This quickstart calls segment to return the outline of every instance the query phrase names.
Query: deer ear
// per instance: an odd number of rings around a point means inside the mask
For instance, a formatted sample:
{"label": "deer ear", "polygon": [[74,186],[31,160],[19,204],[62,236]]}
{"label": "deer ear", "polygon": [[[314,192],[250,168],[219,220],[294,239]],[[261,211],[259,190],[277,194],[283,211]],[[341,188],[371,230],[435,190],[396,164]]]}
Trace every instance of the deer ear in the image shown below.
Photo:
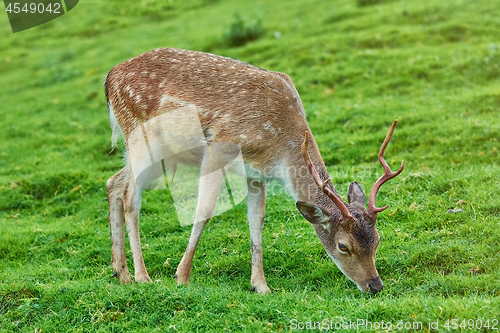
{"label": "deer ear", "polygon": [[328,223],[329,219],[326,214],[320,207],[300,201],[296,201],[296,206],[300,212],[303,216],[305,218],[310,222],[314,224],[323,224]]}
{"label": "deer ear", "polygon": [[359,184],[356,182],[352,182],[349,187],[348,194],[348,200],[349,204],[355,204],[365,208],[366,204],[366,196],[364,192],[361,188]]}

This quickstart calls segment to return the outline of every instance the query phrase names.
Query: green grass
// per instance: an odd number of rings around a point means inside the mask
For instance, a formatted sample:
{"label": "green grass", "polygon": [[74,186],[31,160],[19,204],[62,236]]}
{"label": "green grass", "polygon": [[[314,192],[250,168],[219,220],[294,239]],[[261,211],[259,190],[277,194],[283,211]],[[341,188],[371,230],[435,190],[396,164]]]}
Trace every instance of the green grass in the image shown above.
{"label": "green grass", "polygon": [[[500,320],[500,196],[499,192],[500,72],[500,10],[495,1],[337,0],[262,1],[206,0],[128,1],[81,4],[61,18],[23,32],[12,34],[5,14],[0,16],[0,319],[0,332],[123,332],[290,331],[290,321],[390,321],[396,329],[397,322],[423,322],[423,331],[447,331],[443,325],[448,319]],[[173,276],[189,239],[190,229],[179,226],[171,199],[166,191],[145,191],[140,225],[144,257],[154,284],[121,286],[112,274],[105,181],[123,165],[121,155],[109,147],[111,134],[101,80],[114,65],[148,50],[162,46],[208,51],[290,74],[301,96],[312,130],[338,190],[345,196],[350,182],[356,180],[368,190],[381,172],[376,156],[388,127],[396,117],[399,123],[385,158],[395,168],[403,158],[406,166],[402,175],[385,185],[378,196],[379,205],[391,204],[379,217],[378,227],[381,237],[376,264],[386,287],[377,295],[362,294],[330,261],[308,222],[296,211],[292,198],[279,194],[269,196],[263,240],[265,273],[273,294],[265,296],[252,293],[250,282],[251,255],[244,203],[212,220],[204,234],[195,257],[190,287],[176,286]],[[428,327],[439,319],[439,330]],[[235,45],[230,39],[243,36]],[[463,209],[457,213],[447,213],[451,209]]]}

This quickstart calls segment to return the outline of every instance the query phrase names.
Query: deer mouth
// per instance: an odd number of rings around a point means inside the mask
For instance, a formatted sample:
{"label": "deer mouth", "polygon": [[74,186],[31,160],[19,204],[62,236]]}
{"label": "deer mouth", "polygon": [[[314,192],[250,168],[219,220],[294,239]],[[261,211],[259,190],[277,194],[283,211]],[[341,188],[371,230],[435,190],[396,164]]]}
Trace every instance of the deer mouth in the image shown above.
{"label": "deer mouth", "polygon": [[375,294],[379,292],[383,289],[384,286],[382,281],[379,276],[378,276],[362,283],[358,283],[354,281],[352,282],[355,282],[359,290],[363,292],[364,293],[369,292],[373,294]]}

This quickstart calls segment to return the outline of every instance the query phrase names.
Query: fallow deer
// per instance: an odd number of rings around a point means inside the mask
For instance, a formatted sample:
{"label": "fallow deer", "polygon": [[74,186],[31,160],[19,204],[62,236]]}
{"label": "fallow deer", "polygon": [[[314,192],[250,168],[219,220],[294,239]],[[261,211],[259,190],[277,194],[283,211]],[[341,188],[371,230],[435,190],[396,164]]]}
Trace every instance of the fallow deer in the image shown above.
{"label": "fallow deer", "polygon": [[[163,114],[189,106],[196,109],[207,145],[228,141],[240,147],[247,172],[248,191],[247,199],[252,261],[251,284],[254,290],[260,293],[270,293],[264,275],[262,256],[262,233],[264,221],[267,183],[274,178],[281,181],[295,201],[299,211],[310,222],[328,255],[345,275],[362,291],[376,293],[383,289],[383,284],[375,266],[375,258],[379,237],[376,227],[377,214],[388,207],[377,208],[375,204],[376,195],[381,185],[402,172],[404,162],[396,172],[392,172],[382,156],[396,126],[396,120],[392,125],[380,150],[378,159],[384,168],[384,173],[374,185],[370,193],[367,208],[365,194],[357,182],[351,183],[348,192],[348,204],[341,199],[328,175],[326,167],[306,119],[306,115],[298,93],[289,77],[284,73],[268,71],[233,59],[206,53],[168,48],[160,48],[145,53],[115,66],[105,78],[105,89],[113,132],[112,141],[114,147],[119,134],[123,134],[128,150],[133,144],[130,133],[148,121]],[[135,271],[135,282],[150,282],[141,251],[138,223],[142,190],[136,183],[129,161],[126,166],[106,182],[112,247],[112,265],[114,273],[122,283],[132,283],[126,261],[123,220],[128,233]],[[213,212],[218,189],[222,181],[221,177],[214,176],[199,182],[196,217],[185,253],[176,271],[177,284],[188,284],[194,254],[201,235]],[[202,173],[214,168],[206,149],[199,152],[197,163]],[[165,132],[172,130],[164,127]]]}

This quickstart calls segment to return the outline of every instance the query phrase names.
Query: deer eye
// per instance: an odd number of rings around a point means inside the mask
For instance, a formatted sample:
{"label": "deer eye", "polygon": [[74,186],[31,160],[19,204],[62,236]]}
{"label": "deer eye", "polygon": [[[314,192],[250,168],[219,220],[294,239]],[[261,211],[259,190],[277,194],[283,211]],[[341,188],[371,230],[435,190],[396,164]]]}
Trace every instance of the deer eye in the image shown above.
{"label": "deer eye", "polygon": [[345,253],[349,253],[348,247],[344,244],[342,243],[338,243],[338,247],[340,251]]}

